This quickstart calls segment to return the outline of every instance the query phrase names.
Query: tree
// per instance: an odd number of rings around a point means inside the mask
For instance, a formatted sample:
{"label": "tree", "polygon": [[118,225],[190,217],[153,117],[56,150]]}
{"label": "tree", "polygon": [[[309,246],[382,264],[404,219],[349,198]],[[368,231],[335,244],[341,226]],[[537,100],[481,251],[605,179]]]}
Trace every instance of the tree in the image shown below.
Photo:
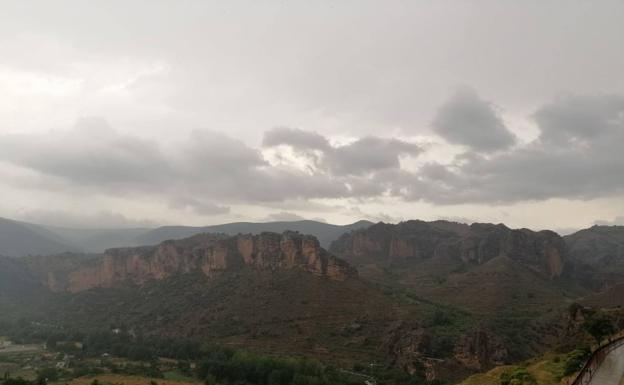
{"label": "tree", "polygon": [[615,328],[612,322],[608,317],[596,315],[588,319],[584,324],[584,329],[595,339],[598,344],[600,344],[604,337],[611,335],[615,332]]}
{"label": "tree", "polygon": [[59,374],[58,376],[58,371],[54,368],[50,367],[48,368],[44,368],[38,371],[38,383],[42,383],[44,384],[58,380]]}

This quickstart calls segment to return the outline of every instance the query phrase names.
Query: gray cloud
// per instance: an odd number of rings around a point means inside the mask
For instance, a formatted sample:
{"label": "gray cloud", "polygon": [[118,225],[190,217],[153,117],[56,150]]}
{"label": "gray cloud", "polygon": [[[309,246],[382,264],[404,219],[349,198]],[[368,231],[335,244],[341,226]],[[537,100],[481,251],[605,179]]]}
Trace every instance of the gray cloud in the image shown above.
{"label": "gray cloud", "polygon": [[319,222],[328,223],[327,220],[321,217],[305,217],[298,214],[286,211],[281,211],[279,212],[272,213],[261,219],[261,221],[268,222],[276,221],[279,222],[287,222],[307,220],[311,220]]}
{"label": "gray cloud", "polygon": [[423,151],[418,145],[401,140],[367,136],[345,145],[339,146],[332,146],[326,138],[318,134],[296,129],[282,128],[277,128],[265,132],[263,144],[267,146],[287,145],[307,155],[313,150],[320,152],[321,157],[313,156],[319,167],[329,171],[334,175],[341,176],[359,176],[390,169],[398,169],[400,165],[399,157],[404,156],[417,156]]}
{"label": "gray cloud", "polygon": [[[462,157],[458,163],[449,166],[433,163],[424,166],[405,187],[408,197],[444,204],[475,202],[484,203],[503,203],[554,198],[589,199],[618,195],[624,193],[624,179],[621,174],[624,169],[624,157],[621,153],[621,145],[624,141],[624,96],[586,96],[561,99],[539,109],[535,116],[542,134],[537,140],[525,146],[487,158],[474,153]],[[584,117],[580,123],[575,117]],[[561,145],[562,140],[566,142],[566,146]]]}
{"label": "gray cloud", "polygon": [[451,143],[464,145],[475,150],[484,151],[493,151],[506,148],[514,144],[515,138],[511,132],[507,129],[502,119],[491,103],[480,98],[475,91],[469,88],[461,88],[445,103],[439,108],[432,125],[435,132]]}
{"label": "gray cloud", "polygon": [[229,205],[250,204],[276,208],[279,202],[305,202],[310,199],[325,198],[333,199],[394,197],[443,204],[481,203],[496,204],[545,200],[553,198],[590,199],[624,194],[624,160],[620,147],[624,140],[624,96],[575,96],[559,99],[538,109],[534,116],[541,133],[533,142],[486,154],[470,149],[456,157],[452,164],[443,164],[431,161],[411,172],[401,167],[401,157],[418,157],[423,150],[416,144],[399,139],[365,136],[345,145],[332,145],[328,138],[316,133],[284,128],[269,130],[262,144],[267,147],[286,145],[302,155],[314,154],[312,168],[303,171],[289,165],[273,165],[266,160],[260,150],[221,133],[210,131],[195,131],[187,138],[165,143],[119,133],[99,119],[82,120],[68,131],[52,131],[45,135],[17,134],[0,136],[0,161],[29,171],[32,179],[40,178],[27,187],[74,194],[78,191],[109,196],[147,197],[168,202],[170,208],[190,211],[199,215],[222,215],[230,212]]}
{"label": "gray cloud", "polygon": [[226,214],[230,212],[230,207],[217,205],[213,203],[207,202],[203,202],[193,198],[174,197],[169,204],[170,207],[176,209],[191,209],[196,213],[200,215],[211,215]]}
{"label": "gray cloud", "polygon": [[335,147],[327,153],[327,166],[332,169],[334,173],[338,174],[355,175],[361,175],[370,172],[391,169],[398,169],[400,165],[399,161],[399,157],[404,155],[415,156],[420,154],[422,150],[418,145],[400,140],[375,137],[368,136],[360,139],[350,144],[343,146]]}
{"label": "gray cloud", "polygon": [[558,100],[541,108],[533,115],[541,131],[540,139],[550,144],[559,144],[565,146],[591,144],[600,140],[600,136],[610,134],[621,129],[623,123],[624,97],[616,95],[608,95],[586,96],[573,95]]}
{"label": "gray cloud", "polygon": [[269,147],[280,145],[288,145],[301,150],[317,150],[326,151],[331,148],[329,141],[323,136],[317,133],[285,127],[276,127],[264,133],[262,144]]}
{"label": "gray cloud", "polygon": [[68,192],[83,189],[95,194],[149,196],[166,199],[176,208],[191,208],[202,214],[222,214],[227,208],[204,202],[212,200],[223,202],[251,203],[316,198],[339,198],[351,195],[345,180],[334,178],[322,172],[311,174],[289,168],[271,166],[262,156],[259,150],[250,147],[242,142],[220,133],[208,131],[194,131],[190,137],[166,145],[119,133],[100,121],[91,119],[82,121],[69,131],[50,132],[45,135],[34,135],[28,134],[0,136],[0,161],[36,172],[40,177],[39,184],[31,184],[38,188],[64,189]]}
{"label": "gray cloud", "polygon": [[164,177],[172,172],[168,163],[155,142],[117,133],[101,119],[81,119],[70,131],[55,131],[45,135],[15,134],[0,137],[0,160],[37,171],[45,175],[67,179],[78,185],[93,185],[110,189],[128,188],[132,186],[157,183]]}

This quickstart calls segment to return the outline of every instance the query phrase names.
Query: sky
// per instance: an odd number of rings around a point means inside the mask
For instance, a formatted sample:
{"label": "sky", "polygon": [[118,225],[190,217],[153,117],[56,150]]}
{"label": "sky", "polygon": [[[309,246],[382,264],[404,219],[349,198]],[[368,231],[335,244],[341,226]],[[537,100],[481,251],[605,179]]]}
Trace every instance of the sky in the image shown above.
{"label": "sky", "polygon": [[510,227],[549,228],[563,233],[595,224],[624,224],[624,0],[538,0],[288,1],[10,1],[0,0],[0,216],[50,225],[96,228],[152,226],[167,224],[204,225],[224,222],[313,219],[342,224],[364,219],[389,222],[411,219],[506,223]]}

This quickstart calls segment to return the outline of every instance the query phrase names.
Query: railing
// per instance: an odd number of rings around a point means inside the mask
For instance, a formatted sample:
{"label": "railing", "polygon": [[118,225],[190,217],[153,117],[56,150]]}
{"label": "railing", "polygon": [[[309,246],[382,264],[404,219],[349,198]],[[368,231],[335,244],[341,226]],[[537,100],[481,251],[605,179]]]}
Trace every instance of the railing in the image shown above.
{"label": "railing", "polygon": [[597,370],[609,353],[621,346],[624,345],[624,335],[619,335],[611,340],[607,343],[598,347],[591,355],[583,367],[577,375],[573,382],[569,383],[571,385],[588,385],[592,379]]}

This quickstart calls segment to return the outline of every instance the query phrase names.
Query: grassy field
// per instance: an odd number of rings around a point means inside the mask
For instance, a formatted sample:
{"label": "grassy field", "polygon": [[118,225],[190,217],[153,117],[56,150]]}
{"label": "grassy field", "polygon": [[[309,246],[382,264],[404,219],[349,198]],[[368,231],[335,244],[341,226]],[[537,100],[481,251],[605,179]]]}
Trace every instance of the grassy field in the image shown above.
{"label": "grassy field", "polygon": [[168,371],[163,373],[164,377],[165,380],[169,380],[181,382],[185,382],[190,383],[195,381],[197,380],[192,377],[186,376],[176,371]]}
{"label": "grassy field", "polygon": [[147,377],[110,374],[99,375],[80,377],[67,382],[62,381],[50,385],[91,385],[96,379],[100,385],[150,385],[152,381],[159,385],[197,385],[200,381],[185,377],[185,380],[171,378],[157,379]]}
{"label": "grassy field", "polygon": [[[463,381],[460,385],[500,385],[502,375],[512,373],[516,371],[525,369],[534,378],[536,385],[561,385],[566,384],[566,378],[563,378],[563,355],[548,354],[538,359],[529,361],[522,365],[515,365],[501,366],[493,369],[486,373],[474,375]],[[525,383],[530,385],[530,382]]]}

